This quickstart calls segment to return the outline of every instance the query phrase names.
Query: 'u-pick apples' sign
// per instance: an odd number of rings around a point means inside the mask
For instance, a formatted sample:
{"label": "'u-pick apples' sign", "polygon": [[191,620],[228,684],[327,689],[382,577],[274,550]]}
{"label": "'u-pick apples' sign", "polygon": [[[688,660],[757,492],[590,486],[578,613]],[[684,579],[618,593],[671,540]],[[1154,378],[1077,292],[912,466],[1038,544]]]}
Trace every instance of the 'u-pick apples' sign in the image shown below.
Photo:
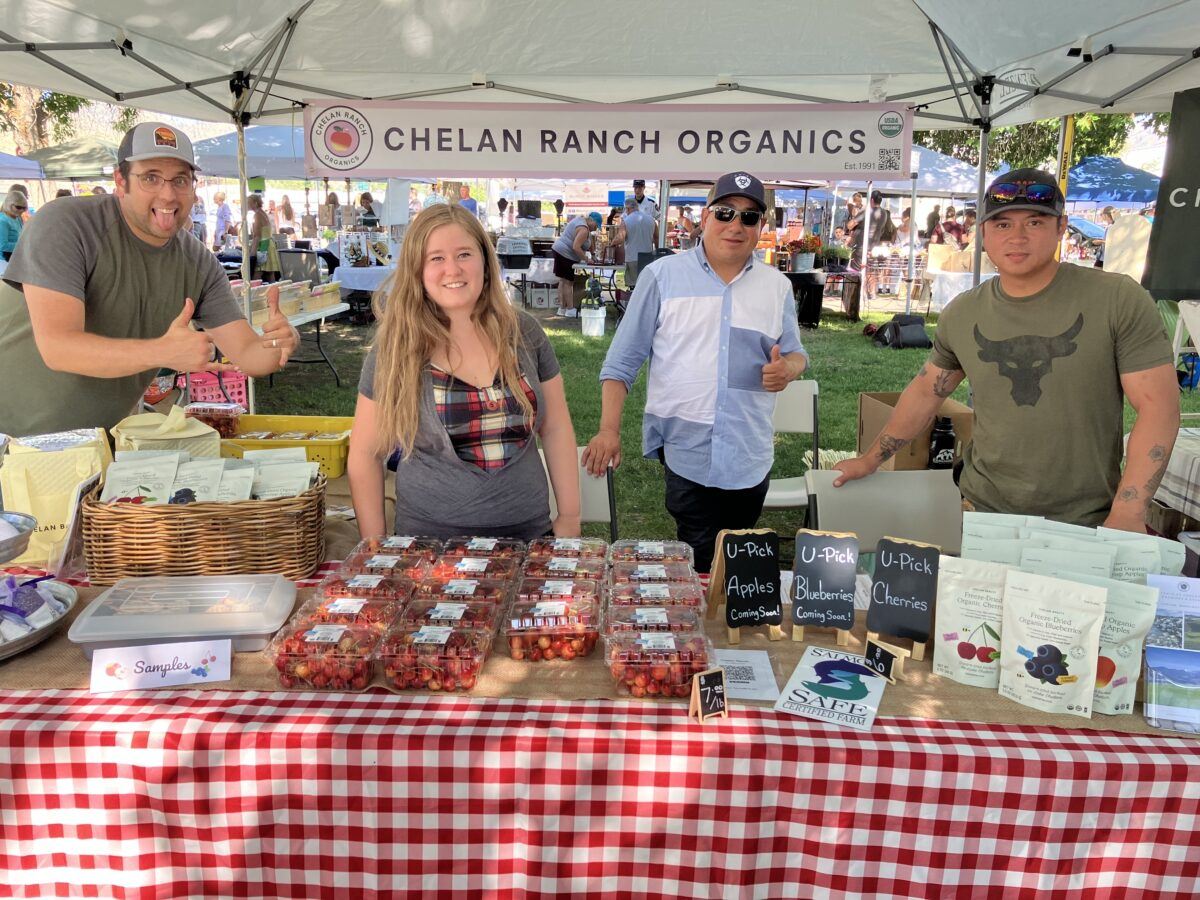
{"label": "'u-pick apples' sign", "polygon": [[726,625],[735,628],[763,625],[781,625],[782,619],[781,582],[779,564],[779,537],[773,532],[725,533],[718,548],[721,558],[726,608]]}

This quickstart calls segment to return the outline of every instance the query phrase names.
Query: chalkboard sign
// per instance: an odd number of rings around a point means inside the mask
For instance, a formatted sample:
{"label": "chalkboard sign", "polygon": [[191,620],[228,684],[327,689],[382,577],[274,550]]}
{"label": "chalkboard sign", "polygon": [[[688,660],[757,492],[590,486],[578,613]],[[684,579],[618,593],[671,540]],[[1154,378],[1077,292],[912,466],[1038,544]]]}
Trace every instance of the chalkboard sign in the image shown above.
{"label": "chalkboard sign", "polygon": [[723,590],[726,607],[726,624],[730,629],[763,625],[779,626],[782,622],[782,606],[778,535],[771,531],[725,531],[718,544],[719,564],[713,577],[718,577]]}
{"label": "chalkboard sign", "polygon": [[923,647],[930,637],[937,587],[939,551],[935,546],[884,538],[877,545],[875,571],[867,617],[867,631],[869,637],[879,633],[902,638],[911,638],[914,642],[914,658],[923,659],[923,650],[917,651],[916,646]]}
{"label": "chalkboard sign", "polygon": [[792,617],[794,626],[828,627],[843,630],[850,630],[854,623],[855,582],[859,550],[857,537],[851,534],[836,534],[802,530],[797,532],[792,593]]}
{"label": "chalkboard sign", "polygon": [[724,669],[719,667],[696,674],[693,678],[689,716],[696,715],[702,724],[707,718],[727,716],[725,681]]}
{"label": "chalkboard sign", "polygon": [[891,683],[895,683],[895,678],[902,675],[903,659],[909,654],[904,650],[868,638],[864,655],[865,665],[880,675]]}

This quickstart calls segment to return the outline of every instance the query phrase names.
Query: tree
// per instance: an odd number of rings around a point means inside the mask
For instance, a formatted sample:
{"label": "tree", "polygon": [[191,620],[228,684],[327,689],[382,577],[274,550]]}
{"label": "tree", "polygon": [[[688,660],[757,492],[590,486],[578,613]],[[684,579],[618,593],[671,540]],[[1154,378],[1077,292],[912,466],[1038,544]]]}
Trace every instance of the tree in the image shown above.
{"label": "tree", "polygon": [[0,82],[0,130],[14,132],[16,146],[22,153],[48,146],[51,136],[56,141],[68,137],[74,132],[72,116],[89,104],[88,100],[70,95],[42,90],[38,88],[4,82]]}
{"label": "tree", "polygon": [[[990,133],[988,168],[993,169],[1003,161],[1014,168],[1033,166],[1042,167],[1055,160],[1058,152],[1060,119],[1047,119],[1019,125],[996,128]],[[1075,134],[1070,166],[1092,155],[1114,155],[1122,148],[1133,125],[1133,117],[1127,114],[1080,113],[1075,115]],[[979,131],[966,129],[950,131],[922,131],[914,133],[914,142],[975,165],[979,163]]]}

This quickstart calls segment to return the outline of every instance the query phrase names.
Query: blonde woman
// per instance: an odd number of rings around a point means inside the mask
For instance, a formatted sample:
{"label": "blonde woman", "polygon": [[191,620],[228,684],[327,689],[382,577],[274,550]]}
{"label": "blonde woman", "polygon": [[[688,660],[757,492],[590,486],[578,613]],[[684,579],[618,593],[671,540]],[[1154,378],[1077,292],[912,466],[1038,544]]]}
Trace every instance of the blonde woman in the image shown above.
{"label": "blonde woman", "polygon": [[249,243],[249,252],[255,253],[257,272],[265,282],[278,281],[281,269],[281,265],[278,250],[273,240],[273,231],[270,220],[263,208],[263,200],[260,194],[251,194],[247,199],[247,205],[251,218],[248,226],[252,239]]}
{"label": "blonde woman", "polygon": [[[362,370],[350,446],[349,475],[354,508],[363,538],[384,536],[384,461],[397,450],[395,533],[444,537],[457,535],[508,536],[526,540],[543,535],[576,536],[580,534],[580,500],[575,435],[555,354],[537,321],[512,307],[503,291],[498,260],[477,218],[460,206],[438,205],[423,210],[409,227],[390,288],[375,295],[379,328]],[[541,438],[559,513],[551,524],[546,477],[534,438]]]}

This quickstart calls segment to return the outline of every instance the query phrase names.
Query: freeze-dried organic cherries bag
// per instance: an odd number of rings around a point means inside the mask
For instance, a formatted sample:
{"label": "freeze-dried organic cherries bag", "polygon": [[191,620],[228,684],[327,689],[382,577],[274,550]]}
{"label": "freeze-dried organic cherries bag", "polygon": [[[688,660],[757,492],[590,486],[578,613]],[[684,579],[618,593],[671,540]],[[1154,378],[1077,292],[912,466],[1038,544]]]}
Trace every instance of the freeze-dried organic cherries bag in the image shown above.
{"label": "freeze-dried organic cherries bag", "polygon": [[1101,630],[1105,612],[1107,590],[1103,588],[1014,570],[1009,572],[1005,583],[1001,648],[999,694],[1023,704],[1046,712],[1091,717]]}
{"label": "freeze-dried organic cherries bag", "polygon": [[999,682],[1003,592],[1008,567],[1002,564],[944,556],[939,563],[933,669],[935,673],[964,684],[995,689]]}

